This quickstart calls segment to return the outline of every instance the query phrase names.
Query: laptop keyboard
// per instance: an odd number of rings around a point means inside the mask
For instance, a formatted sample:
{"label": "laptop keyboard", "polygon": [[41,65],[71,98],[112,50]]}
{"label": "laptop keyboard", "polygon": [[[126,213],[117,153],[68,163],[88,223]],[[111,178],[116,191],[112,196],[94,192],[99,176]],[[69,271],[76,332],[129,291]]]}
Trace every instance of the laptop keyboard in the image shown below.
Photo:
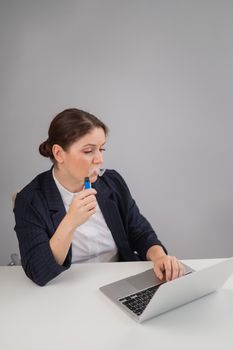
{"label": "laptop keyboard", "polygon": [[146,307],[158,288],[158,286],[153,286],[141,291],[119,299],[120,302],[138,316],[140,316]]}

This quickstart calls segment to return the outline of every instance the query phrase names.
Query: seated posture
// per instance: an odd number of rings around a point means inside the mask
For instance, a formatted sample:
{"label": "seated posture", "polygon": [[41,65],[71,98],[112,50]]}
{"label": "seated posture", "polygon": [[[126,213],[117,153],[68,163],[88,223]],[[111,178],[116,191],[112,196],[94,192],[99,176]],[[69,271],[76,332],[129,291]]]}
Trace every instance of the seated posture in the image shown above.
{"label": "seated posture", "polygon": [[[66,109],[55,117],[51,122],[48,133],[48,139],[41,144],[39,148],[40,154],[51,159],[53,165],[51,169],[38,175],[25,187],[17,194],[14,211],[16,223],[15,228],[19,244],[22,266],[27,276],[38,285],[42,286],[70,267],[72,263],[99,261],[125,261],[148,260],[153,261],[155,274],[161,279],[171,280],[184,274],[183,266],[174,256],[169,256],[147,219],[141,214],[123,178],[114,170],[107,170],[101,175],[101,167],[103,163],[103,154],[108,130],[105,124],[94,116],[84,111],[76,109]],[[90,181],[90,188],[84,188],[84,180],[88,177]]]}

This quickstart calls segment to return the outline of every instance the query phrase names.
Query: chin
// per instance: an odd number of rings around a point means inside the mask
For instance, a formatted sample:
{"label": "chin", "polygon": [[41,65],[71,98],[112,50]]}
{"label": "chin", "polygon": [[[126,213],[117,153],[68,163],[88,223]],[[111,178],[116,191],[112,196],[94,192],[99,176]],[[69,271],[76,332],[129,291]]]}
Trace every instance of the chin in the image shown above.
{"label": "chin", "polygon": [[91,183],[95,182],[97,180],[98,176],[99,175],[92,175],[90,178]]}

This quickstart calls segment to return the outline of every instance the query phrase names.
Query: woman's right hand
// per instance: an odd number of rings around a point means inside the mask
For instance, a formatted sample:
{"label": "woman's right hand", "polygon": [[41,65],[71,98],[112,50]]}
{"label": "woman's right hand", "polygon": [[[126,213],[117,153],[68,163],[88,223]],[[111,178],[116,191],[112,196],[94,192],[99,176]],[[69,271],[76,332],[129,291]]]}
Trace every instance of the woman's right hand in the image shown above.
{"label": "woman's right hand", "polygon": [[75,229],[82,224],[91,216],[96,212],[96,207],[97,203],[95,194],[97,193],[95,189],[91,188],[92,189],[85,189],[81,192],[73,197],[71,204],[67,213],[67,218],[72,226],[74,230]]}

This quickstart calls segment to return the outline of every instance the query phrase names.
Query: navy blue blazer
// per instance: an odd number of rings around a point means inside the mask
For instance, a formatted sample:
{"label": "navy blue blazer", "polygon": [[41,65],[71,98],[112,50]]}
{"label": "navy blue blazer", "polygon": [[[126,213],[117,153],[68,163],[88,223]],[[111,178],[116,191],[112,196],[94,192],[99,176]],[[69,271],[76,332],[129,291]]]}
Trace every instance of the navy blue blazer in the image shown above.
{"label": "navy blue blazer", "polygon": [[[54,181],[51,170],[40,174],[20,192],[17,194],[14,211],[16,224],[15,229],[19,244],[22,266],[27,276],[38,285],[42,286],[61,273],[70,267],[72,258],[72,244],[63,265],[59,265],[55,260],[49,245],[49,241],[66,213],[64,205],[59,191]],[[93,185],[97,192],[97,201],[116,244],[118,251],[120,261],[125,261],[146,260],[146,254],[148,249],[154,245],[160,245],[166,251],[149,223],[146,219],[140,212],[123,178],[115,170],[106,170],[103,176],[99,177]]]}

